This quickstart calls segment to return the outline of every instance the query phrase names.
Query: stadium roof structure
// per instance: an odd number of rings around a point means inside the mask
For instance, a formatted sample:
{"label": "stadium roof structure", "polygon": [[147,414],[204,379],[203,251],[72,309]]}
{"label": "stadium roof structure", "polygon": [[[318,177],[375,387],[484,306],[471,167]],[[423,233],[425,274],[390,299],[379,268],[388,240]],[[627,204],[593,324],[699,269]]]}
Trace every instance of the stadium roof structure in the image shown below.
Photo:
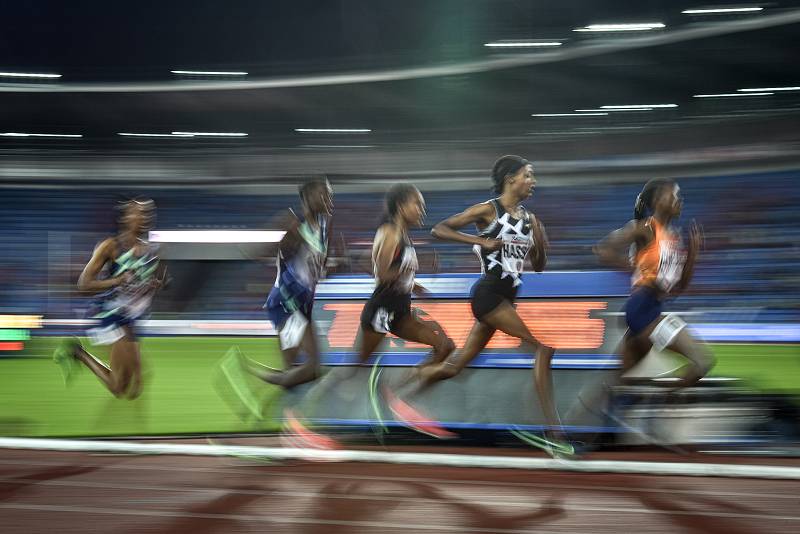
{"label": "stadium roof structure", "polygon": [[[5,49],[0,70],[0,149],[6,161],[0,180],[79,179],[79,165],[122,180],[118,170],[128,164],[132,176],[157,175],[163,180],[202,179],[190,162],[206,169],[210,181],[221,174],[247,180],[324,171],[342,175],[441,176],[484,172],[499,153],[518,152],[543,162],[551,172],[588,173],[744,164],[795,164],[800,157],[800,78],[795,65],[800,52],[800,2],[714,4],[664,0],[634,3],[622,0],[545,2],[516,0],[426,1],[349,0],[274,2],[244,0],[231,4],[204,2],[19,2],[8,6],[0,24]],[[144,155],[150,163],[147,173],[138,160]]]}

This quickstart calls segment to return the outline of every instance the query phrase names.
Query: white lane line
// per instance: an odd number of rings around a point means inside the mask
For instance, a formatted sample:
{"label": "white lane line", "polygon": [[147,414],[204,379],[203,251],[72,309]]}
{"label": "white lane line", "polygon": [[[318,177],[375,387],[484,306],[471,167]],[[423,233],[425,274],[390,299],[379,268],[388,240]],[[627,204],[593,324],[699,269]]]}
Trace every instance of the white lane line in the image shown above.
{"label": "white lane line", "polygon": [[[522,501],[511,501],[501,497],[496,500],[476,500],[466,496],[461,499],[410,497],[399,495],[364,495],[328,493],[313,491],[253,490],[223,487],[199,487],[161,486],[130,484],[85,482],[79,481],[42,481],[34,479],[17,479],[2,477],[0,481],[22,483],[32,485],[105,489],[152,491],[183,493],[188,492],[203,493],[255,495],[266,497],[274,497],[323,498],[345,500],[402,502],[406,503],[451,505],[458,506],[465,503],[487,507],[496,506],[500,508],[511,507],[527,508],[534,512],[537,508],[530,506],[537,503],[543,511],[550,501],[549,498],[529,499]],[[780,516],[756,513],[672,510],[610,506],[590,506],[572,504],[568,505],[556,505],[554,508],[570,512],[594,512],[638,514],[672,515],[731,518],[757,520],[800,521],[800,516]]]}
{"label": "white lane line", "polygon": [[189,473],[231,474],[231,470],[250,470],[255,473],[287,478],[292,478],[389,482],[398,482],[495,487],[506,488],[558,489],[584,491],[603,491],[633,493],[675,494],[705,496],[779,499],[798,500],[797,494],[791,493],[746,492],[705,490],[694,490],[675,488],[647,488],[627,486],[589,485],[502,481],[491,481],[475,479],[447,479],[441,478],[358,475],[339,473],[296,472],[290,471],[291,467],[277,467],[243,463],[225,468],[160,466],[140,465],[129,465],[81,462],[65,464],[60,462],[17,460],[0,460],[0,464],[12,465],[74,467],[99,467],[105,469],[128,471],[159,471]]}
{"label": "white lane line", "polygon": [[143,454],[207,456],[260,456],[277,459],[321,460],[326,461],[429,465],[435,466],[567,471],[590,473],[615,473],[680,476],[703,476],[800,480],[800,468],[795,467],[758,465],[598,460],[576,461],[542,458],[432,453],[409,453],[359,450],[325,450],[223,445],[148,443],[52,439],[0,438],[0,448],[85,452],[121,452]]}
{"label": "white lane line", "polygon": [[[473,528],[466,526],[430,525],[406,522],[400,523],[373,521],[358,521],[315,519],[299,517],[294,518],[271,515],[267,517],[242,514],[220,514],[185,512],[179,512],[145,509],[147,510],[103,507],[75,506],[63,505],[43,505],[27,503],[0,503],[0,509],[26,510],[44,512],[69,512],[85,514],[126,515],[152,517],[208,519],[222,519],[265,523],[274,525],[287,524],[323,525],[354,527],[387,528],[408,531],[422,531],[468,532],[510,534],[529,534],[531,530]],[[555,531],[536,531],[548,534],[555,534]]]}

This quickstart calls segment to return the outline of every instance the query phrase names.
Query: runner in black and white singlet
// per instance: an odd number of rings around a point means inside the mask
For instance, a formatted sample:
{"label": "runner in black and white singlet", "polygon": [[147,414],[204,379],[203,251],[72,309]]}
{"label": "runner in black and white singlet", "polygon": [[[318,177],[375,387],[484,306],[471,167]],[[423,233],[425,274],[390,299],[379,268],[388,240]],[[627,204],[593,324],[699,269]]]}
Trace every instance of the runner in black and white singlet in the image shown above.
{"label": "runner in black and white singlet", "polygon": [[[418,265],[416,252],[408,233],[410,227],[422,225],[425,213],[425,202],[419,190],[411,184],[395,184],[385,195],[385,211],[373,242],[372,259],[376,288],[364,307],[360,318],[359,343],[357,364],[364,365],[390,332],[403,340],[425,344],[433,347],[429,359],[422,365],[429,365],[444,361],[455,348],[453,341],[446,336],[439,325],[431,321],[423,321],[416,317],[411,307],[411,294],[424,296],[428,291],[414,280]],[[445,437],[452,434],[430,422],[386,387],[383,392],[391,410],[403,421],[416,430],[439,437]],[[330,448],[334,443],[328,438],[305,428],[297,417],[289,417],[289,425],[294,431],[293,442],[316,448]],[[314,395],[321,395],[335,384],[341,384],[343,377],[329,374]]]}
{"label": "runner in black and white singlet", "polygon": [[371,355],[387,334],[391,333],[403,339],[428,345],[433,348],[432,361],[443,361],[454,348],[453,342],[428,321],[421,321],[411,312],[411,294],[424,295],[428,292],[414,280],[418,265],[416,253],[408,232],[410,226],[421,226],[425,213],[424,199],[417,188],[408,184],[397,184],[387,192],[385,200],[386,209],[383,220],[378,229],[373,244],[372,259],[376,288],[362,310],[361,319],[361,344],[359,352],[359,363],[364,363]]}
{"label": "runner in black and white singlet", "polygon": [[480,259],[482,276],[473,289],[471,304],[474,316],[479,320],[506,300],[513,303],[519,287],[522,283],[521,276],[524,270],[524,261],[534,244],[534,239],[532,223],[534,217],[523,207],[513,215],[505,210],[498,197],[487,202],[494,210],[494,218],[488,226],[478,233],[478,237],[489,240],[498,240],[502,242],[502,246],[494,251],[477,244],[473,245],[473,249]]}
{"label": "runner in black and white singlet", "polygon": [[[572,447],[563,440],[552,394],[551,361],[554,349],[541,343],[529,330],[514,308],[514,302],[522,280],[524,260],[529,257],[533,271],[540,272],[545,268],[548,242],[543,226],[521,203],[533,194],[536,182],[530,162],[520,156],[508,156],[500,157],[494,164],[492,175],[497,198],[478,204],[437,224],[431,233],[437,238],[472,245],[481,259],[482,276],[472,289],[471,305],[476,321],[463,348],[445,362],[421,369],[422,384],[428,384],[454,376],[470,363],[485,347],[497,330],[530,343],[535,352],[534,378],[543,413],[549,425],[549,440],[542,440],[546,449],[557,454],[572,454]],[[476,224],[478,235],[465,234],[458,230],[470,224]]]}
{"label": "runner in black and white singlet", "polygon": [[142,391],[141,360],[135,323],[148,314],[154,293],[163,285],[165,272],[159,265],[157,247],[147,241],[146,236],[155,215],[155,205],[151,199],[140,200],[127,200],[119,205],[118,234],[101,242],[96,248],[91,259],[84,269],[78,281],[79,290],[95,294],[90,316],[100,322],[86,333],[95,345],[111,345],[110,366],[102,362],[85,350],[75,338],[68,339],[59,346],[54,355],[55,362],[61,366],[66,382],[75,370],[75,363],[80,362],[87,366],[116,397],[137,398]]}
{"label": "runner in black and white singlet", "polygon": [[375,333],[384,334],[397,330],[397,326],[411,313],[411,296],[415,283],[415,274],[418,267],[416,252],[412,242],[406,232],[400,230],[400,241],[396,243],[387,270],[396,274],[396,278],[384,279],[385,273],[378,269],[388,243],[394,244],[393,236],[387,236],[386,233],[396,233],[398,229],[394,225],[385,223],[377,231],[373,244],[372,259],[376,288],[361,313],[361,327]]}

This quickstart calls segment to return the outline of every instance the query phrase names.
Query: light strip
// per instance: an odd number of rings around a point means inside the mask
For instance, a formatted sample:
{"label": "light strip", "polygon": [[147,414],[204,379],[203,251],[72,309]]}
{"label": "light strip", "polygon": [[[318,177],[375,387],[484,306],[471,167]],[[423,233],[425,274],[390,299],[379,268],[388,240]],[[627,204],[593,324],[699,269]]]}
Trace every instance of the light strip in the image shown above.
{"label": "light strip", "polygon": [[55,138],[81,138],[84,136],[81,134],[50,134],[32,133],[28,133],[9,132],[5,133],[0,133],[0,136],[7,137],[32,137]]}
{"label": "light strip", "polygon": [[173,131],[170,135],[185,136],[202,136],[225,137],[245,137],[249,135],[247,133],[233,132],[193,132],[177,131]]}
{"label": "light strip", "polygon": [[278,243],[286,232],[275,230],[162,230],[162,231],[149,231],[149,238],[150,242],[171,243]]}
{"label": "light strip", "polygon": [[604,32],[627,31],[645,31],[664,28],[666,27],[663,23],[657,22],[652,23],[638,23],[616,24],[595,24],[573,29],[574,32]]}
{"label": "light strip", "polygon": [[179,135],[172,133],[134,133],[122,132],[117,134],[126,137],[132,137],[155,138],[190,138],[194,137],[193,135],[183,134]]}
{"label": "light strip", "polygon": [[498,41],[496,42],[491,42],[483,44],[485,47],[496,48],[524,48],[547,47],[555,47],[560,46],[564,43],[556,41]]}
{"label": "light strip", "polygon": [[555,113],[533,114],[530,116],[534,117],[566,117],[589,116],[603,116],[608,115],[608,112],[602,112],[580,113]]}
{"label": "light strip", "polygon": [[654,108],[675,108],[679,106],[676,104],[640,104],[638,105],[607,105],[601,106],[602,109],[609,110],[624,110],[631,109]]}
{"label": "light strip", "polygon": [[60,78],[63,76],[60,74],[32,73],[5,72],[0,72],[0,77],[30,78],[45,78],[47,79]]}
{"label": "light strip", "polygon": [[300,148],[337,148],[348,149],[369,148],[374,148],[374,145],[321,145],[307,144],[305,145],[301,145]]}
{"label": "light strip", "polygon": [[187,75],[197,75],[220,76],[245,76],[249,73],[242,71],[201,71],[179,70],[171,70],[170,72],[174,74]]}
{"label": "light strip", "polygon": [[687,14],[721,14],[728,13],[751,12],[763,11],[764,7],[736,7],[734,8],[713,8],[691,9],[684,10],[680,13]]}
{"label": "light strip", "polygon": [[774,87],[754,88],[750,88],[738,89],[739,92],[761,92],[784,91],[796,91],[800,90],[800,86],[787,86],[785,87]]}
{"label": "light strip", "polygon": [[369,133],[373,131],[370,129],[342,129],[320,128],[295,128],[294,131],[301,133]]}
{"label": "light strip", "polygon": [[744,92],[742,93],[734,93],[712,94],[701,94],[693,95],[694,98],[712,98],[735,97],[760,96],[766,96],[775,94],[770,92]]}
{"label": "light strip", "polygon": [[653,108],[647,107],[642,108],[620,109],[612,109],[614,108],[606,109],[577,109],[573,111],[577,112],[620,112],[653,111]]}

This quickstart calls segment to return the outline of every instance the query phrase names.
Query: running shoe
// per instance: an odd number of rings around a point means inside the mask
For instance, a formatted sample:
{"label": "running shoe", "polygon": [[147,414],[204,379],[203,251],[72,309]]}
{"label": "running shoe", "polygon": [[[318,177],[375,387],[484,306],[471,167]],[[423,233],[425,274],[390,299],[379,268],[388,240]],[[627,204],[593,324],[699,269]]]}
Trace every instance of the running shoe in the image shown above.
{"label": "running shoe", "polygon": [[59,366],[64,382],[65,386],[69,386],[73,381],[77,371],[80,369],[80,365],[75,356],[75,348],[80,345],[79,341],[75,338],[70,337],[65,339],[60,342],[53,355],[53,361]]}
{"label": "running shoe", "polygon": [[233,392],[245,408],[257,419],[262,419],[262,407],[257,397],[252,391],[248,383],[248,375],[243,360],[244,356],[236,345],[235,346],[228,350],[220,362],[219,368],[222,375],[226,380]]}
{"label": "running shoe", "polygon": [[333,450],[341,448],[339,443],[334,439],[312,430],[302,423],[300,419],[293,410],[287,409],[284,413],[285,420],[284,425],[284,431],[281,436],[281,441],[285,446],[295,448],[306,448],[324,450]]}
{"label": "running shoe", "polygon": [[511,433],[524,442],[532,446],[542,449],[555,459],[574,459],[576,455],[575,448],[569,441],[558,439],[551,437],[539,436],[535,434],[515,428],[511,428]]}
{"label": "running shoe", "polygon": [[390,409],[396,418],[406,426],[418,432],[440,439],[449,439],[456,438],[457,434],[449,431],[440,425],[441,424],[427,416],[411,405],[401,399],[391,391],[388,387],[383,387],[383,394],[387,401]]}

